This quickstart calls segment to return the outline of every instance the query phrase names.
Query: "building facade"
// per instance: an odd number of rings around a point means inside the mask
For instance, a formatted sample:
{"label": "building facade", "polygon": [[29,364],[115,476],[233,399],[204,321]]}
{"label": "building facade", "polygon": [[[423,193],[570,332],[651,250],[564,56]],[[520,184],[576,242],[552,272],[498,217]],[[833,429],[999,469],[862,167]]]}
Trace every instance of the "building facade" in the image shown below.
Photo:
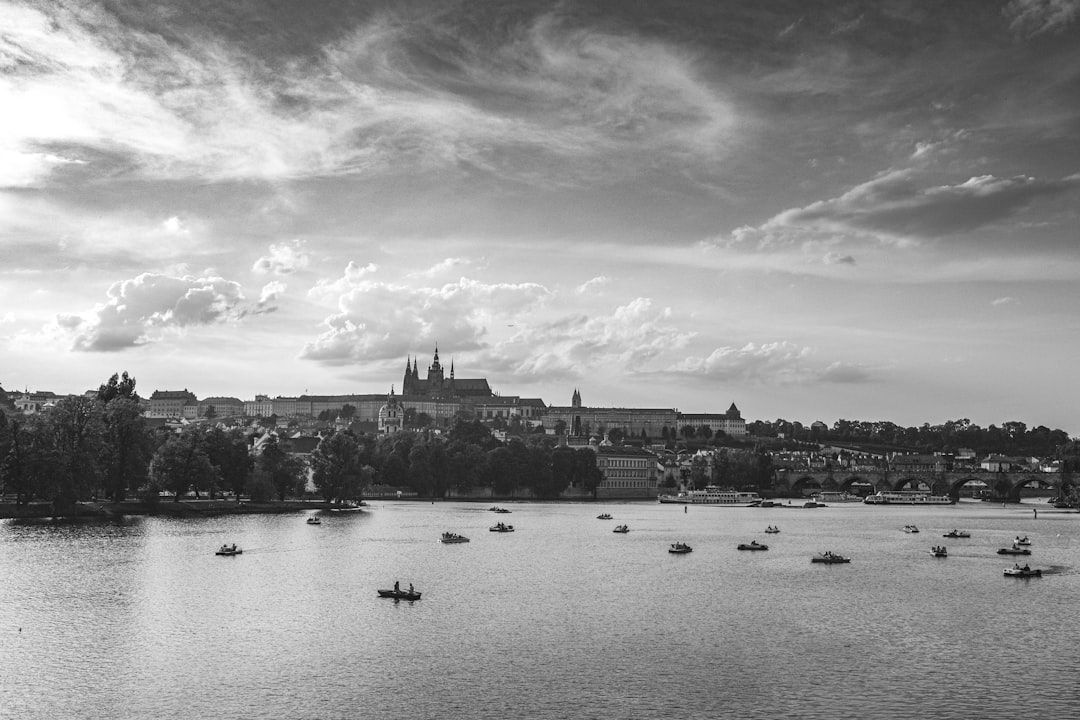
{"label": "building facade", "polygon": [[181,419],[195,419],[198,415],[198,401],[195,395],[186,389],[178,391],[167,391],[155,390],[149,400],[149,408],[144,414],[148,418]]}
{"label": "building facade", "polygon": [[656,454],[641,448],[625,446],[609,446],[601,445],[596,448],[596,461],[603,478],[596,491],[596,498],[617,499],[632,499],[655,498],[657,494],[659,468]]}

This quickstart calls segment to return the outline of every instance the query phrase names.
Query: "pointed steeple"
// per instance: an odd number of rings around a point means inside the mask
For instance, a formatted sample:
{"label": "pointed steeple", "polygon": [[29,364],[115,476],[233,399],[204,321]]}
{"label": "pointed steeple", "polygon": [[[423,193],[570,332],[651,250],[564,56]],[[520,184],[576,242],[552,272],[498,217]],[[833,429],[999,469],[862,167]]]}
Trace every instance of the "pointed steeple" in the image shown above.
{"label": "pointed steeple", "polygon": [[454,378],[454,363],[453,358],[451,362],[450,375],[450,379],[453,380]]}

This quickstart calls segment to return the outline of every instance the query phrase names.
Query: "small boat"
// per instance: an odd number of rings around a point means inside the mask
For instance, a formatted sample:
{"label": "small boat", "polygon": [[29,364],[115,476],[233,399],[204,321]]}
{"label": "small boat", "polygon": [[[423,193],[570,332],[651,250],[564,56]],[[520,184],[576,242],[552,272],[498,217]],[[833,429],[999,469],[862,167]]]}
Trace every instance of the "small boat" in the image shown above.
{"label": "small boat", "polygon": [[452,532],[443,532],[441,538],[441,542],[447,544],[465,543],[469,542],[469,538]]}
{"label": "small boat", "polygon": [[1031,550],[1014,545],[1010,548],[1002,548],[997,551],[997,554],[1002,555],[1031,555]]}
{"label": "small boat", "polygon": [[306,519],[306,523],[310,525],[321,525],[321,519],[316,516],[311,516]]}
{"label": "small boat", "polygon": [[908,524],[903,527],[903,532],[908,533],[919,533],[919,529],[913,524]]}
{"label": "small boat", "polygon": [[498,506],[492,506],[489,511],[498,513],[507,514],[513,512],[508,509],[503,508]]}
{"label": "small boat", "polygon": [[330,508],[331,512],[339,513],[350,512],[359,512],[363,510],[367,507],[367,503],[363,501],[360,501],[355,503],[351,502],[347,502]]}
{"label": "small boat", "polygon": [[947,550],[945,546],[933,546],[931,550],[931,554],[935,557],[947,557]]}
{"label": "small boat", "polygon": [[684,554],[692,552],[692,548],[687,544],[681,542],[677,542],[671,544],[668,550],[669,553],[678,554]]}
{"label": "small boat", "polygon": [[492,532],[499,532],[503,533],[508,532],[514,532],[514,528],[513,525],[508,525],[499,521],[496,525],[490,527],[489,530]]}
{"label": "small boat", "polygon": [[964,531],[960,531],[955,529],[947,533],[943,534],[943,537],[950,538],[970,538],[970,533]]}
{"label": "small boat", "polygon": [[827,505],[823,503],[811,500],[804,503],[803,508],[818,508],[827,507]]}
{"label": "small boat", "polygon": [[217,550],[215,554],[219,556],[233,556],[242,554],[242,549],[237,547],[235,543],[230,546],[228,545],[222,545],[220,549]]}
{"label": "small boat", "polygon": [[767,545],[759,543],[756,541],[752,541],[749,543],[743,543],[738,545],[737,549],[741,551],[745,550],[748,551],[752,551],[767,550],[769,549]]}
{"label": "small boat", "polygon": [[397,600],[403,600],[412,601],[419,600],[421,596],[421,592],[415,591],[411,584],[408,590],[400,589],[399,584],[395,583],[394,589],[378,589],[377,592],[380,597],[385,598],[391,598]]}
{"label": "small boat", "polygon": [[614,533],[628,533],[629,529],[627,525],[623,524],[616,526],[613,530]]}
{"label": "small boat", "polygon": [[1025,578],[1030,577],[1041,577],[1042,573],[1042,569],[1032,569],[1027,565],[1021,568],[1018,564],[1011,568],[1004,568],[1004,576]]}
{"label": "small boat", "polygon": [[780,532],[779,528],[775,526],[769,525],[767,528],[764,532],[768,534],[776,534]]}
{"label": "small boat", "polygon": [[1014,545],[1021,546],[1029,546],[1032,544],[1029,538],[1026,535],[1022,537],[1018,536],[1014,539]]}
{"label": "small boat", "polygon": [[837,564],[850,563],[850,558],[834,553],[831,551],[826,551],[811,558],[811,563]]}
{"label": "small boat", "polygon": [[603,513],[599,515],[598,514],[597,519],[608,520],[612,519],[612,515],[609,513]]}

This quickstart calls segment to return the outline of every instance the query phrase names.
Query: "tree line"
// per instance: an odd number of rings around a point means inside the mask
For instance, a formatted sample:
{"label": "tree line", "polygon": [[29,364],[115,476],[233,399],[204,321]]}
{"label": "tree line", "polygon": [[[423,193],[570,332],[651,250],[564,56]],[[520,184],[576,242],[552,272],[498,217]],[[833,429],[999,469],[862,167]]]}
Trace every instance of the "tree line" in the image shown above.
{"label": "tree line", "polygon": [[[80,501],[93,500],[119,502],[133,498],[157,503],[164,493],[177,500],[190,493],[214,499],[225,492],[259,501],[304,496],[309,475],[318,494],[330,502],[359,500],[374,483],[404,488],[425,497],[443,497],[449,492],[489,486],[497,495],[511,495],[526,488],[535,497],[554,498],[571,485],[593,492],[602,479],[591,450],[556,447],[554,437],[539,434],[501,444],[481,422],[460,419],[444,436],[425,431],[378,435],[342,430],[323,436],[307,460],[291,452],[290,440],[259,432],[196,424],[177,431],[163,427],[151,427],[144,418],[134,379],[125,372],[101,384],[95,397],[77,396],[63,398],[45,413],[9,418],[0,412],[0,493],[13,496],[20,506],[33,501],[49,501],[60,515]],[[259,445],[257,453],[250,452],[257,437]]]}

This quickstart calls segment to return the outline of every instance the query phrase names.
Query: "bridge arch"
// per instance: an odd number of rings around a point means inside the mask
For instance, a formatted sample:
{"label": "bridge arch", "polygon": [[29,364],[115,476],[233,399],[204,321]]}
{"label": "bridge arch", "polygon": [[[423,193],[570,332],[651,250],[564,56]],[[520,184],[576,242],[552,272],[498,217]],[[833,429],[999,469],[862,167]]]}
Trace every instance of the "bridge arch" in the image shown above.
{"label": "bridge arch", "polygon": [[823,483],[816,478],[810,475],[802,475],[792,482],[789,489],[788,494],[792,496],[798,497],[811,494],[816,491],[820,491],[823,487]]}

